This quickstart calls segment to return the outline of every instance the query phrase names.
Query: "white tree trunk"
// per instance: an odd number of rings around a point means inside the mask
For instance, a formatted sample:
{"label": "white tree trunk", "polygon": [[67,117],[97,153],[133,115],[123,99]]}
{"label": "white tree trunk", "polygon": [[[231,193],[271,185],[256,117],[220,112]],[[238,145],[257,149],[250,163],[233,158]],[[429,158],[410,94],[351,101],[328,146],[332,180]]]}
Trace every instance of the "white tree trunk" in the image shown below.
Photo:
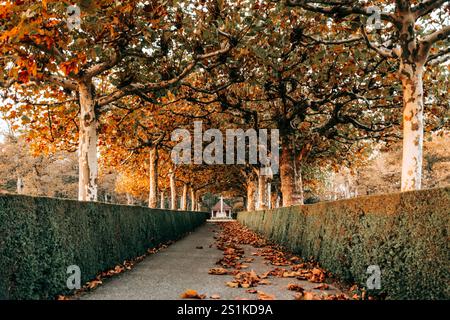
{"label": "white tree trunk", "polygon": [[24,185],[22,177],[18,177],[17,180],[17,193],[19,194],[23,194],[24,192]]}
{"label": "white tree trunk", "polygon": [[181,203],[181,210],[187,211],[187,198],[188,188],[187,184],[184,184],[183,187]]}
{"label": "white tree trunk", "polygon": [[294,151],[291,143],[287,137],[282,137],[281,141],[282,143],[281,147],[280,168],[280,175],[282,199],[282,206],[285,207],[291,206],[295,204],[294,196],[295,184],[294,156]]}
{"label": "white tree trunk", "polygon": [[127,204],[129,205],[133,205],[134,204],[134,200],[132,195],[128,193],[126,195],[127,200]]}
{"label": "white tree trunk", "polygon": [[201,198],[198,192],[197,191],[195,196],[196,196],[195,204],[196,202],[196,211],[201,211]]}
{"label": "white tree trunk", "polygon": [[191,207],[191,211],[195,211],[196,207],[196,193],[193,187],[190,187],[190,191]]}
{"label": "white tree trunk", "polygon": [[80,114],[79,141],[79,148],[78,152],[79,162],[79,192],[78,199],[81,201],[97,201],[97,186],[98,172],[97,149],[97,132],[98,122],[95,113],[95,105],[93,87],[92,83],[80,83],[79,88]]}
{"label": "white tree trunk", "polygon": [[158,177],[158,156],[156,147],[152,147],[150,151],[150,165],[149,169],[150,173],[149,172],[150,178],[149,203],[149,207],[152,208],[156,208],[157,206],[157,195],[158,189],[157,191]]}
{"label": "white tree trunk", "polygon": [[176,191],[175,174],[172,170],[169,174],[170,183],[171,201],[171,205],[170,209],[172,210],[176,210],[177,208],[177,204],[176,202],[177,198]]}
{"label": "white tree trunk", "polygon": [[295,196],[294,194],[295,199],[294,203],[297,205],[303,205],[304,203],[304,196],[303,185],[302,170],[301,165],[300,163],[300,168],[295,168]]}
{"label": "white tree trunk", "polygon": [[254,181],[255,180],[250,179],[247,183],[247,211],[254,211],[255,209],[255,197],[256,185]]}
{"label": "white tree trunk", "polygon": [[423,140],[423,82],[422,78],[423,72],[423,67],[419,64],[410,64],[401,66],[402,73],[401,74],[403,90],[403,151],[402,166],[401,191],[416,190],[421,188],[422,164]]}
{"label": "white tree trunk", "polygon": [[268,209],[272,209],[272,199],[271,184],[269,181],[267,184],[267,207]]}
{"label": "white tree trunk", "polygon": [[265,200],[266,192],[266,176],[259,174],[258,175],[258,205],[257,210],[261,210],[266,209],[266,198]]}
{"label": "white tree trunk", "polygon": [[165,196],[164,191],[161,191],[160,194],[160,207],[161,209],[165,209]]}

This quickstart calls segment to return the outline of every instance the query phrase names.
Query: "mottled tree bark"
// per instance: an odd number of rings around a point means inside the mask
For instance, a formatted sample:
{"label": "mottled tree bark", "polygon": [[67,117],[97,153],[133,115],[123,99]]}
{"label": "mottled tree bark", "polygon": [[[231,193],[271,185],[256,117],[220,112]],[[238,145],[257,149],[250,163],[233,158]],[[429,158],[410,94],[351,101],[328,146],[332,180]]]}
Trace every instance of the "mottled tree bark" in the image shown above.
{"label": "mottled tree bark", "polygon": [[160,207],[161,209],[165,209],[165,195],[164,191],[161,191],[160,194]]}
{"label": "mottled tree bark", "polygon": [[195,199],[196,205],[196,211],[201,211],[201,204],[200,200],[201,198],[198,192],[196,192],[196,201]]}
{"label": "mottled tree bark", "polygon": [[268,182],[267,185],[267,207],[268,209],[272,209],[272,186],[270,182]]}
{"label": "mottled tree bark", "polygon": [[22,177],[18,177],[17,180],[17,193],[19,194],[23,194],[24,192],[24,185]]}
{"label": "mottled tree bark", "polygon": [[414,18],[408,6],[397,8],[403,19],[400,31],[401,46],[400,55],[400,69],[399,69],[403,92],[403,147],[402,166],[401,191],[421,189],[422,163],[423,137],[423,72],[430,44],[419,43],[414,28],[415,23]]}
{"label": "mottled tree bark", "polygon": [[157,197],[158,189],[157,191],[158,181],[158,151],[156,147],[152,147],[150,151],[150,159],[149,176],[150,180],[149,201],[149,207],[152,208],[157,208]]}
{"label": "mottled tree bark", "polygon": [[98,123],[95,111],[94,88],[91,82],[86,83],[80,82],[79,87],[80,117],[79,138],[79,148],[78,152],[79,162],[79,192],[78,199],[81,201],[97,201],[97,185],[98,173],[97,150],[97,131]]}
{"label": "mottled tree bark", "polygon": [[302,172],[301,162],[300,160],[300,164],[297,169],[296,167],[295,170],[295,191],[293,197],[293,203],[291,204],[299,205],[303,205],[304,203],[303,181]]}
{"label": "mottled tree bark", "polygon": [[255,198],[256,184],[254,180],[253,179],[249,179],[247,182],[247,211],[254,211],[255,209]]}
{"label": "mottled tree bark", "polygon": [[170,183],[171,201],[171,205],[170,209],[172,210],[176,210],[177,208],[177,199],[176,188],[175,177],[175,173],[172,171],[170,171],[169,175]]}
{"label": "mottled tree bark", "polygon": [[187,184],[184,184],[183,187],[181,202],[181,210],[187,210],[187,198],[188,188]]}
{"label": "mottled tree bark", "polygon": [[257,210],[262,210],[267,209],[266,198],[266,176],[259,174],[258,175],[258,205]]}
{"label": "mottled tree bark", "polygon": [[127,200],[127,204],[129,205],[133,205],[134,204],[134,200],[132,195],[128,193],[126,195]]}
{"label": "mottled tree bark", "polygon": [[190,187],[190,191],[191,207],[191,211],[195,211],[196,209],[196,193],[193,187]]}
{"label": "mottled tree bark", "polygon": [[295,204],[294,198],[295,182],[294,159],[294,151],[291,143],[287,137],[281,137],[281,145],[280,168],[281,191],[282,195],[282,206],[284,207],[291,206]]}

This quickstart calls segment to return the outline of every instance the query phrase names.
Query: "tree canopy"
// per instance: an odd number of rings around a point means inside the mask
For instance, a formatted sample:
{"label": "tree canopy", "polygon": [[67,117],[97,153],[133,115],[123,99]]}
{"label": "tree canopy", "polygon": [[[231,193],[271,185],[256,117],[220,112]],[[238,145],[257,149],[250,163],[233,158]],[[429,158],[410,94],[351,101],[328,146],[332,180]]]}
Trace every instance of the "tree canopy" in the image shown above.
{"label": "tree canopy", "polygon": [[[325,178],[317,170],[339,171],[342,167],[355,168],[362,166],[380,145],[387,149],[403,139],[401,190],[421,188],[423,134],[449,131],[449,83],[450,5],[446,0],[428,1],[310,1],[306,0],[266,1],[223,0],[143,1],[82,0],[74,7],[70,1],[3,1],[0,5],[0,78],[1,96],[0,111],[36,155],[78,152],[78,200],[98,200],[99,177],[108,173],[118,174],[116,191],[149,202],[151,207],[161,206],[167,196],[182,198],[178,206],[187,209],[188,197],[193,209],[207,192],[227,194],[242,197],[262,208],[277,201],[286,206],[305,202],[304,188],[319,190],[318,181]],[[203,129],[220,129],[225,135],[226,129],[279,129],[280,172],[273,176],[262,176],[258,164],[210,164],[175,165],[171,159],[171,151],[177,142],[172,139],[173,130],[181,128],[194,132],[194,121],[202,121]],[[380,12],[378,25],[371,25],[374,10]],[[80,22],[79,27],[69,24],[74,20]]]}

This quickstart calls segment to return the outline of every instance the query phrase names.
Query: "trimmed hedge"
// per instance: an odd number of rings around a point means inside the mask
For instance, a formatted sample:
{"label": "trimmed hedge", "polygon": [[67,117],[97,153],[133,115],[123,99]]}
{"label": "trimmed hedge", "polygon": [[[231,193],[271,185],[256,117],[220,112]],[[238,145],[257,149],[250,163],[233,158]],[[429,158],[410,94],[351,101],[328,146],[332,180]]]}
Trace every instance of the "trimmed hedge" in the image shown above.
{"label": "trimmed hedge", "polygon": [[205,222],[208,215],[203,212],[184,212],[152,209],[141,207],[76,201],[48,198],[11,195],[0,195],[0,299],[53,299],[57,294],[68,293],[66,282],[70,274],[66,274],[68,265],[78,265],[81,270],[82,283],[91,280],[99,273],[127,260],[144,254],[148,248],[153,247],[170,240],[175,240]]}
{"label": "trimmed hedge", "polygon": [[306,259],[312,258],[317,261],[325,268],[342,279],[365,287],[368,276],[366,272],[369,265],[378,265],[381,270],[381,290],[375,293],[385,293],[388,299],[449,299],[450,267],[449,232],[450,196],[450,187],[374,196],[367,196],[351,199],[254,212],[239,212],[238,221],[259,233],[297,253]]}

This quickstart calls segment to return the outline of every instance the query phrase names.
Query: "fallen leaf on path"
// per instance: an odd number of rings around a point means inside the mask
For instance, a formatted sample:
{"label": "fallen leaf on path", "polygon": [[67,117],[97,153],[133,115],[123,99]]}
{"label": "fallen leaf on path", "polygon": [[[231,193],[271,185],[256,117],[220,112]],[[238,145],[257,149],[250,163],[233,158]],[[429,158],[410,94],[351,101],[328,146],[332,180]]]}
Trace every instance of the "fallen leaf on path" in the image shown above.
{"label": "fallen leaf on path", "polygon": [[304,290],[305,289],[301,286],[297,284],[288,284],[287,289],[288,287],[288,290],[299,292],[303,292]]}
{"label": "fallen leaf on path", "polygon": [[228,271],[226,269],[222,268],[213,268],[209,270],[208,273],[214,275],[224,275],[228,274]]}
{"label": "fallen leaf on path", "polygon": [[298,272],[290,271],[285,271],[282,275],[283,279],[284,278],[296,277],[300,275]]}
{"label": "fallen leaf on path", "polygon": [[196,290],[189,290],[191,289],[187,290],[181,295],[181,298],[186,299],[205,299],[206,297],[207,296],[203,294],[199,294]]}
{"label": "fallen leaf on path", "polygon": [[321,290],[327,290],[329,289],[329,285],[324,283],[323,283],[315,287],[314,288],[314,289]]}
{"label": "fallen leaf on path", "polygon": [[226,285],[229,287],[233,288],[237,288],[239,285],[239,283],[234,281],[232,282],[226,282]]}
{"label": "fallen leaf on path", "polygon": [[228,249],[227,247],[224,251],[224,254],[227,255],[234,255],[236,251],[234,248],[229,247]]}
{"label": "fallen leaf on path", "polygon": [[325,297],[325,300],[349,300],[349,297],[342,293],[341,294],[335,295],[329,295]]}
{"label": "fallen leaf on path", "polygon": [[221,298],[220,295],[216,294],[214,294],[209,297],[212,299],[220,299]]}
{"label": "fallen leaf on path", "polygon": [[320,300],[320,297],[311,292],[300,292],[302,293],[297,293],[295,296],[295,300]]}
{"label": "fallen leaf on path", "polygon": [[294,271],[299,271],[299,269],[304,269],[306,265],[303,263],[299,264],[298,264],[291,267],[291,270]]}
{"label": "fallen leaf on path", "polygon": [[315,267],[312,271],[312,275],[308,280],[312,282],[316,282],[319,283],[324,281],[325,279],[325,274],[323,270],[316,268]]}
{"label": "fallen leaf on path", "polygon": [[350,292],[355,291],[357,291],[358,290],[358,286],[359,285],[355,284],[349,289]]}
{"label": "fallen leaf on path", "polygon": [[101,280],[92,280],[94,281],[90,281],[87,286],[89,289],[93,289],[99,285],[103,283],[102,282]]}
{"label": "fallen leaf on path", "polygon": [[256,294],[257,292],[257,290],[255,289],[250,289],[246,290],[246,292],[252,294]]}
{"label": "fallen leaf on path", "polygon": [[263,292],[264,291],[257,291],[258,296],[258,300],[274,300],[275,298],[274,296]]}
{"label": "fallen leaf on path", "polygon": [[196,249],[203,249],[203,246],[197,246]]}

